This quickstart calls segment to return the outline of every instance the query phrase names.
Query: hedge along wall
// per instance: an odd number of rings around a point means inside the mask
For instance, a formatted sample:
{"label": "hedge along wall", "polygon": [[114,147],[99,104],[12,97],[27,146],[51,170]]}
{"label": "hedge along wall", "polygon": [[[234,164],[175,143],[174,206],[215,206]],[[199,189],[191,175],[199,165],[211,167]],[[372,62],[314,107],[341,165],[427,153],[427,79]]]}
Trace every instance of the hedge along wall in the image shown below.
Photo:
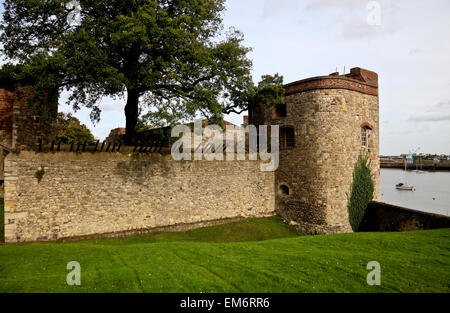
{"label": "hedge along wall", "polygon": [[151,155],[129,156],[118,153],[46,153],[22,152],[18,154],[9,154],[5,160],[5,242],[43,241],[99,234],[140,231],[165,226],[191,224],[235,218],[258,217],[273,215],[275,210],[274,187],[274,172],[260,172],[260,161],[173,161],[170,156]]}

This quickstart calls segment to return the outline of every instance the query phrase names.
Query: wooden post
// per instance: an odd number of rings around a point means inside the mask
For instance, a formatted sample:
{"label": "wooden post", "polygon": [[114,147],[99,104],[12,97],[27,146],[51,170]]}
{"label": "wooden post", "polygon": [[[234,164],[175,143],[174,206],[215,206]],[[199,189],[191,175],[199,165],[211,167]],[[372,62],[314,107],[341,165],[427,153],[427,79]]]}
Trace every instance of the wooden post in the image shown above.
{"label": "wooden post", "polygon": [[61,140],[58,141],[57,151],[59,152],[60,150],[61,144]]}
{"label": "wooden post", "polygon": [[158,152],[158,150],[161,144],[161,140],[158,140],[155,145],[155,147],[154,152]]}
{"label": "wooden post", "polygon": [[153,152],[154,147],[155,149],[154,143],[156,142],[152,140],[149,146],[150,146],[148,153],[149,152]]}
{"label": "wooden post", "polygon": [[160,153],[162,149],[163,145],[164,142],[162,141],[160,141],[159,146],[157,152]]}
{"label": "wooden post", "polygon": [[97,140],[94,150],[94,152],[96,152],[99,144],[99,140]]}
{"label": "wooden post", "polygon": [[104,141],[101,146],[100,152],[102,152],[105,145],[106,141]]}
{"label": "wooden post", "polygon": [[117,151],[117,152],[121,152],[120,151],[122,144],[123,143],[119,143],[119,145]]}
{"label": "wooden post", "polygon": [[70,148],[70,152],[72,152],[73,151],[74,143],[75,142],[72,142]]}
{"label": "wooden post", "polygon": [[55,143],[55,140],[53,140],[51,144],[50,151],[53,152]]}
{"label": "wooden post", "polygon": [[143,152],[144,144],[145,143],[142,143],[140,149],[139,148],[139,153],[142,153]]}
{"label": "wooden post", "polygon": [[42,150],[42,138],[39,138],[38,141],[38,151],[41,152]]}
{"label": "wooden post", "polygon": [[114,143],[113,147],[111,152],[114,152],[116,147],[116,143]]}
{"label": "wooden post", "polygon": [[81,145],[79,141],[77,144],[77,147],[76,152],[79,152],[79,149]]}
{"label": "wooden post", "polygon": [[111,143],[108,143],[107,147],[105,151],[106,152],[108,152],[110,147],[111,147]]}
{"label": "wooden post", "polygon": [[83,146],[83,150],[81,151],[85,152],[86,150],[86,146],[87,142],[85,141],[84,140]]}

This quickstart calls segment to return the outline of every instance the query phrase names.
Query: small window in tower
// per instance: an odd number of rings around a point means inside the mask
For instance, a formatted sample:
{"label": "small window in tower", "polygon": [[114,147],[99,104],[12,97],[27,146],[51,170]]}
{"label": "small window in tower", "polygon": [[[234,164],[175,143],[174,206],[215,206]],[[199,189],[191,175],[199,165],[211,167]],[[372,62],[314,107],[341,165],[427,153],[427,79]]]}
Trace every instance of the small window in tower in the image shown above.
{"label": "small window in tower", "polygon": [[34,116],[33,119],[34,123],[36,124],[40,123],[40,117],[38,116]]}
{"label": "small window in tower", "polygon": [[281,104],[277,105],[275,109],[274,116],[276,118],[282,117],[286,117],[287,116],[286,103]]}
{"label": "small window in tower", "polygon": [[293,148],[295,145],[295,135],[294,128],[292,127],[284,127],[280,129],[280,149],[286,149]]}
{"label": "small window in tower", "polygon": [[369,146],[370,131],[373,130],[373,126],[370,123],[366,122],[360,126],[361,128],[361,143],[362,147],[364,147],[368,148]]}
{"label": "small window in tower", "polygon": [[36,139],[36,143],[39,144],[42,142],[42,138],[39,136],[37,136]]}
{"label": "small window in tower", "polygon": [[362,129],[361,127],[361,139],[362,145],[363,147],[367,147],[367,129],[363,127]]}
{"label": "small window in tower", "polygon": [[281,185],[280,186],[279,191],[281,195],[289,196],[290,195],[290,191],[289,187],[283,184]]}
{"label": "small window in tower", "polygon": [[365,123],[361,125],[361,143],[362,147],[364,147],[368,148],[369,146],[370,131],[373,129],[373,126],[368,123]]}
{"label": "small window in tower", "polygon": [[4,180],[0,180],[0,186],[1,188],[4,184]]}

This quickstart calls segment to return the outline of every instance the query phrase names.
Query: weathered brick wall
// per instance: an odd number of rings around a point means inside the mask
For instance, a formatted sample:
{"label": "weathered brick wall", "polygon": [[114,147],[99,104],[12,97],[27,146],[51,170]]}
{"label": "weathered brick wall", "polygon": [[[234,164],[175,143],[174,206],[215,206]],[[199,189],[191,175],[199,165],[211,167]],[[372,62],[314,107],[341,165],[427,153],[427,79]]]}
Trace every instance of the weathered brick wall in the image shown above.
{"label": "weathered brick wall", "polygon": [[56,135],[57,94],[49,95],[48,99],[46,104],[41,106],[42,108],[35,104],[27,103],[31,93],[23,88],[19,89],[15,92],[0,88],[0,142],[9,147],[19,148],[23,147],[28,148],[32,148],[36,147],[38,138],[42,139],[43,143],[48,143],[55,139]]}
{"label": "weathered brick wall", "polygon": [[36,104],[32,104],[28,103],[28,97],[32,96],[30,93],[25,91],[23,96],[19,97],[16,97],[14,105],[13,127],[12,131],[13,137],[13,147],[18,148],[35,148],[38,143],[38,139],[41,139],[43,144],[49,144],[51,141],[56,139],[57,130],[56,127],[57,103],[57,95],[49,96],[46,104],[40,106]]}
{"label": "weathered brick wall", "polygon": [[344,89],[361,92],[362,93],[377,96],[378,94],[378,87],[374,85],[370,84],[364,83],[359,82],[353,78],[349,78],[341,76],[322,76],[320,77],[316,77],[303,80],[286,85],[285,89],[287,95],[306,91],[322,89]]}
{"label": "weathered brick wall", "polygon": [[10,92],[5,89],[0,89],[0,198],[3,198],[3,185],[4,175],[3,170],[4,156],[4,150],[3,146],[10,148],[12,145],[12,139],[13,117],[14,93]]}
{"label": "weathered brick wall", "polygon": [[0,143],[4,144],[10,147],[12,143],[12,138],[13,116],[14,94],[4,89],[0,89]]}
{"label": "weathered brick wall", "polygon": [[36,104],[28,104],[28,98],[32,94],[22,87],[15,91],[10,91],[0,87],[0,198],[3,198],[4,189],[2,184],[4,179],[4,171],[3,167],[4,159],[4,150],[14,148],[25,148],[32,149],[37,146],[38,138],[40,138],[45,145],[55,139],[56,135],[56,127],[55,120],[57,112],[57,94],[56,92],[49,96],[45,111],[39,110]]}
{"label": "weathered brick wall", "polygon": [[[3,152],[3,147],[12,148],[27,148],[32,149],[37,146],[37,139],[40,138],[45,145],[55,139],[56,135],[56,122],[55,118],[57,113],[57,95],[50,96],[48,104],[55,103],[48,106],[44,115],[42,110],[38,110],[38,106],[29,104],[27,100],[32,94],[23,88],[14,91],[10,91],[0,87],[0,180],[3,180],[3,161],[4,157]],[[3,193],[3,187],[0,185],[0,197]]]}
{"label": "weathered brick wall", "polygon": [[[171,160],[170,156],[144,156],[132,157],[120,154],[101,153],[93,154],[57,153],[39,154],[23,151],[19,154],[9,154],[5,161],[5,234],[6,242],[16,242],[50,240],[69,237],[154,228],[162,226],[210,221],[238,217],[258,217],[272,215],[275,209],[274,188],[274,172],[260,172],[259,161],[190,161],[178,162]],[[42,166],[45,172],[40,183],[34,175]]]}

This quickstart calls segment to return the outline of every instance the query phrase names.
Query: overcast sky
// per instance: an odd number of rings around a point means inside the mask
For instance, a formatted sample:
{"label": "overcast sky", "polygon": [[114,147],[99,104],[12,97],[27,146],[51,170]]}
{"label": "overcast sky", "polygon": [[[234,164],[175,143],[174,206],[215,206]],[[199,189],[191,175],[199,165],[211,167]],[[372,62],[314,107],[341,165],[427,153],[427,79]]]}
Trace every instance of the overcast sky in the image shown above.
{"label": "overcast sky", "polygon": [[[228,0],[224,20],[226,27],[233,26],[245,33],[245,45],[254,48],[250,56],[254,63],[253,72],[256,83],[261,75],[279,73],[283,75],[286,83],[314,76],[327,75],[335,71],[343,72],[345,66],[346,72],[353,67],[362,67],[379,73],[381,154],[394,155],[421,148],[420,152],[450,154],[450,18],[450,0],[382,0],[378,1],[350,0]],[[94,127],[89,118],[89,112],[85,109],[74,114],[92,130],[96,137],[104,139],[112,128],[125,126],[125,120],[123,110],[124,102],[105,99],[102,103],[102,121]],[[225,119],[238,124],[242,124],[242,116],[229,116]],[[71,111],[63,103],[62,96],[60,111]],[[376,19],[377,7],[380,7],[380,19]]]}
{"label": "overcast sky", "polygon": [[228,25],[234,25],[245,34],[247,45],[254,48],[251,57],[254,62],[254,76],[256,80],[263,74],[280,73],[289,82],[313,76],[326,75],[338,69],[342,74],[344,68],[361,67],[375,71],[379,74],[380,112],[380,144],[381,154],[398,154],[421,148],[421,152],[450,154],[450,0],[393,0],[377,1],[381,10],[381,25],[368,25],[368,15],[375,12],[372,5],[368,10],[369,0],[229,0],[225,20]]}

